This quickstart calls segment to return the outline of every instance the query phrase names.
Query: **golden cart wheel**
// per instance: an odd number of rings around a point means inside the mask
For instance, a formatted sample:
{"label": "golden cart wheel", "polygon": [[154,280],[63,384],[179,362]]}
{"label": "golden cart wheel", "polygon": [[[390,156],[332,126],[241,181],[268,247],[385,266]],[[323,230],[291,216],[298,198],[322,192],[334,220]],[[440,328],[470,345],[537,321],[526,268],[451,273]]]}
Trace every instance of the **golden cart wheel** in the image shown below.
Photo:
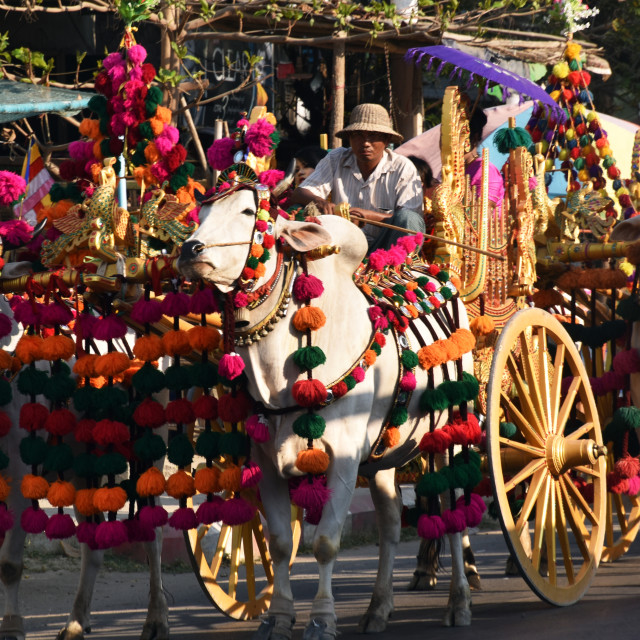
{"label": "golden cart wheel", "polygon": [[[497,343],[493,360],[488,394],[487,441],[491,479],[502,528],[508,545],[525,581],[540,598],[555,605],[564,606],[577,602],[588,589],[600,561],[606,524],[606,460],[596,405],[585,369],[573,341],[555,318],[541,309],[529,308],[516,313],[503,329]],[[576,488],[572,476],[590,477],[593,485],[593,503],[588,502]],[[516,424],[517,433],[509,439],[500,436],[499,429],[502,420]],[[500,386],[505,370],[512,376],[514,394],[506,394]],[[565,397],[561,393],[562,376],[574,376]],[[581,425],[569,434],[564,431],[570,417]],[[512,353],[516,344],[521,346],[521,356],[516,360]],[[543,567],[546,554],[548,570]]]}
{"label": "golden cart wheel", "polygon": [[[268,609],[273,591],[273,574],[272,565],[260,510],[250,522],[236,526],[220,525],[201,525],[197,529],[184,532],[187,548],[193,569],[202,588],[214,606],[224,614],[238,620],[248,620],[258,617]],[[295,559],[301,535],[302,510],[292,505],[291,520],[293,536],[293,550],[290,567]],[[204,536],[212,537],[207,551],[203,546]]]}

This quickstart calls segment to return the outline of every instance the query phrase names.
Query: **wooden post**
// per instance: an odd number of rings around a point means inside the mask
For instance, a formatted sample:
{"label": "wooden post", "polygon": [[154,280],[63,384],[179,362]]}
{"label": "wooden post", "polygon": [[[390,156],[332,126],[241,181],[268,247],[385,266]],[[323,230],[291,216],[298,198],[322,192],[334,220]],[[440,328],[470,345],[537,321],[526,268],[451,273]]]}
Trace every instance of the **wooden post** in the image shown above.
{"label": "wooden post", "polygon": [[422,132],[423,120],[422,71],[420,66],[405,62],[401,55],[394,54],[390,55],[390,70],[393,104],[390,105],[398,132],[402,134],[406,140],[414,137]]}
{"label": "wooden post", "polygon": [[[224,136],[224,132],[223,121],[220,119],[216,119],[214,123],[214,140],[218,140]],[[220,172],[217,170],[213,170],[213,185],[217,184],[218,177]]]}
{"label": "wooden post", "polygon": [[334,134],[343,128],[344,120],[345,70],[345,48],[346,32],[339,32],[336,36],[336,40],[334,46],[334,62],[333,85],[333,108],[330,135],[331,148],[337,148],[342,146],[342,140]]}

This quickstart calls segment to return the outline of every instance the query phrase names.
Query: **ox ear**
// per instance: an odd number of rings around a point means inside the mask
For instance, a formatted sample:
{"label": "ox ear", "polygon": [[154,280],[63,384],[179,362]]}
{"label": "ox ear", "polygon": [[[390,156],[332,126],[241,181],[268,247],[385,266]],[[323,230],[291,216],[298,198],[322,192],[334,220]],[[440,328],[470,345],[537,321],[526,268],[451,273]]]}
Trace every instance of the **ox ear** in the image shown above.
{"label": "ox ear", "polygon": [[332,238],[329,232],[317,223],[307,222],[289,221],[282,217],[279,217],[276,224],[277,237],[283,238],[292,249],[298,252],[308,252],[322,245],[331,244]]}
{"label": "ox ear", "polygon": [[610,240],[615,242],[626,241],[634,242],[640,239],[640,216],[635,216],[633,217],[621,222],[616,225],[610,235]]}

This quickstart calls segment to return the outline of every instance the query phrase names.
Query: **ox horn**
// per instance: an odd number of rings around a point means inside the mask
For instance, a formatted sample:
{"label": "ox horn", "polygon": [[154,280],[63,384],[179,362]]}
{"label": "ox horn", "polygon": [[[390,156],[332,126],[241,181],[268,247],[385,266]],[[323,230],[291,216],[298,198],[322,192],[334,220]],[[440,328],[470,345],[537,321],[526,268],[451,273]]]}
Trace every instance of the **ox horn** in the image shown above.
{"label": "ox horn", "polygon": [[295,157],[290,162],[285,173],[285,175],[275,186],[272,191],[272,194],[277,197],[281,195],[284,191],[290,187],[293,181],[295,174]]}

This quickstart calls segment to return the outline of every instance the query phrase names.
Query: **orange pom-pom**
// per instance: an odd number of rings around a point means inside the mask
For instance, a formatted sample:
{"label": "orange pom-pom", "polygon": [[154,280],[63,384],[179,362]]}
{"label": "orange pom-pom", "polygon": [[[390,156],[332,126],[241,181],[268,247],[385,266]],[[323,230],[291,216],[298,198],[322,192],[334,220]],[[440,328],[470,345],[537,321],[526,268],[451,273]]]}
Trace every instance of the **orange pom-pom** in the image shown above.
{"label": "orange pom-pom", "polygon": [[4,476],[0,475],[0,502],[6,502],[9,496],[10,492],[10,486],[7,480]]}
{"label": "orange pom-pom", "polygon": [[216,328],[207,326],[196,326],[188,330],[187,334],[192,350],[199,352],[206,351],[211,351],[217,348],[220,342],[220,333]]}
{"label": "orange pom-pom", "polygon": [[148,121],[150,125],[153,132],[154,136],[159,136],[163,131],[165,125],[163,121],[156,117],[152,117]]}
{"label": "orange pom-pom", "polygon": [[409,281],[411,282],[407,282],[406,285],[407,290],[412,291],[418,288],[418,283],[414,281]]}
{"label": "orange pom-pom", "polygon": [[443,341],[438,341],[430,345],[422,347],[418,352],[419,363],[422,369],[428,370],[447,361],[447,355],[442,346]]}
{"label": "orange pom-pom", "polygon": [[460,290],[462,284],[461,280],[458,276],[454,274],[450,274],[450,278],[449,279],[456,289]]}
{"label": "orange pom-pom", "polygon": [[161,159],[161,155],[156,146],[153,142],[147,144],[144,150],[145,157],[149,164],[153,164]]}
{"label": "orange pom-pom", "polygon": [[50,485],[47,495],[47,498],[50,504],[54,507],[67,507],[73,505],[75,498],[75,487],[69,482],[61,480],[57,480]]}
{"label": "orange pom-pom", "polygon": [[481,315],[471,320],[470,325],[470,329],[474,336],[485,336],[491,333],[495,330],[495,324],[494,320],[490,317],[485,315]]}
{"label": "orange pom-pom", "polygon": [[91,139],[97,139],[100,135],[99,120],[84,118],[80,123],[79,128],[79,132],[81,135]]}
{"label": "orange pom-pom", "polygon": [[46,498],[49,487],[49,484],[44,477],[28,474],[22,477],[21,490],[22,494],[26,499],[33,500],[37,500]]}
{"label": "orange pom-pom", "polygon": [[256,279],[264,276],[266,272],[266,268],[264,264],[265,263],[258,263],[254,270],[255,275]]}
{"label": "orange pom-pom", "polygon": [[94,506],[94,495],[97,489],[93,488],[88,489],[81,489],[76,491],[75,500],[75,506],[79,513],[85,517],[90,517],[101,512]]}
{"label": "orange pom-pom", "polygon": [[400,439],[400,433],[398,427],[390,427],[384,432],[383,439],[384,443],[386,447],[391,448],[395,446],[399,443]]}
{"label": "orange pom-pom", "polygon": [[43,359],[53,361],[61,359],[66,360],[70,359],[75,353],[75,343],[71,338],[63,335],[52,335],[44,338],[41,350]]}
{"label": "orange pom-pom", "polygon": [[168,124],[171,122],[172,117],[172,113],[170,109],[162,106],[158,106],[156,112],[154,116],[162,122]]}
{"label": "orange pom-pom", "polygon": [[152,334],[145,335],[137,339],[133,347],[133,353],[138,360],[151,362],[157,360],[164,355],[164,346],[162,340],[159,336]]}
{"label": "orange pom-pom", "polygon": [[79,377],[88,378],[96,377],[95,369],[94,366],[96,361],[99,356],[96,354],[87,354],[77,360],[73,367],[73,370]]}
{"label": "orange pom-pom", "polygon": [[315,475],[325,473],[329,465],[329,455],[323,450],[313,448],[311,449],[307,449],[299,452],[296,461],[296,467],[304,473],[309,473]]}
{"label": "orange pom-pom", "polygon": [[94,496],[94,505],[99,511],[106,512],[116,512],[125,506],[127,499],[127,495],[124,489],[120,487],[103,487],[96,490]]}
{"label": "orange pom-pom", "polygon": [[411,304],[407,304],[406,307],[412,318],[416,319],[419,315],[419,312],[415,306]]}
{"label": "orange pom-pom", "polygon": [[130,361],[127,355],[120,352],[114,351],[109,353],[99,356],[94,363],[94,368],[96,376],[113,377],[121,374],[129,368]]}
{"label": "orange pom-pom", "polygon": [[189,340],[187,332],[182,330],[173,330],[165,333],[162,337],[163,346],[166,354],[170,356],[184,356],[190,354],[192,350]]}
{"label": "orange pom-pom", "polygon": [[0,350],[0,370],[12,369],[13,362],[13,358],[10,354],[3,350]]}
{"label": "orange pom-pom", "polygon": [[446,361],[451,361],[456,360],[461,357],[462,353],[457,343],[451,337],[441,342],[441,346],[444,351],[446,355]]}
{"label": "orange pom-pom", "polygon": [[240,467],[234,464],[231,464],[220,473],[219,480],[220,489],[230,492],[235,492],[240,490],[241,486],[242,473]]}
{"label": "orange pom-pom", "polygon": [[364,354],[364,359],[367,365],[371,366],[376,362],[377,356],[376,352],[370,349],[371,350],[367,350]]}
{"label": "orange pom-pom", "polygon": [[220,479],[221,471],[216,467],[202,467],[197,470],[194,479],[195,487],[199,493],[207,494],[208,493],[216,493],[221,491]]}
{"label": "orange pom-pom", "polygon": [[42,346],[44,341],[40,336],[34,335],[23,335],[20,339],[16,347],[16,356],[25,364],[30,364],[38,360],[42,359]]}
{"label": "orange pom-pom", "polygon": [[293,318],[293,324],[296,329],[301,332],[308,330],[314,331],[324,326],[326,322],[326,317],[324,313],[320,308],[312,306],[305,306],[297,311]]}
{"label": "orange pom-pom", "polygon": [[461,328],[454,332],[450,339],[458,346],[461,355],[472,351],[475,347],[476,343],[476,339],[473,333],[469,330]]}
{"label": "orange pom-pom", "polygon": [[23,364],[18,357],[14,357],[12,358],[11,371],[12,373],[16,373],[21,370]]}
{"label": "orange pom-pom", "polygon": [[136,492],[142,497],[155,496],[159,496],[165,491],[166,485],[166,481],[161,471],[155,467],[149,467],[138,479],[136,485]]}
{"label": "orange pom-pom", "polygon": [[263,255],[264,251],[264,249],[261,245],[257,244],[255,244],[251,246],[250,255],[254,257],[259,258]]}
{"label": "orange pom-pom", "polygon": [[176,499],[190,497],[196,494],[195,485],[193,477],[181,469],[167,478],[166,491],[168,495]]}

